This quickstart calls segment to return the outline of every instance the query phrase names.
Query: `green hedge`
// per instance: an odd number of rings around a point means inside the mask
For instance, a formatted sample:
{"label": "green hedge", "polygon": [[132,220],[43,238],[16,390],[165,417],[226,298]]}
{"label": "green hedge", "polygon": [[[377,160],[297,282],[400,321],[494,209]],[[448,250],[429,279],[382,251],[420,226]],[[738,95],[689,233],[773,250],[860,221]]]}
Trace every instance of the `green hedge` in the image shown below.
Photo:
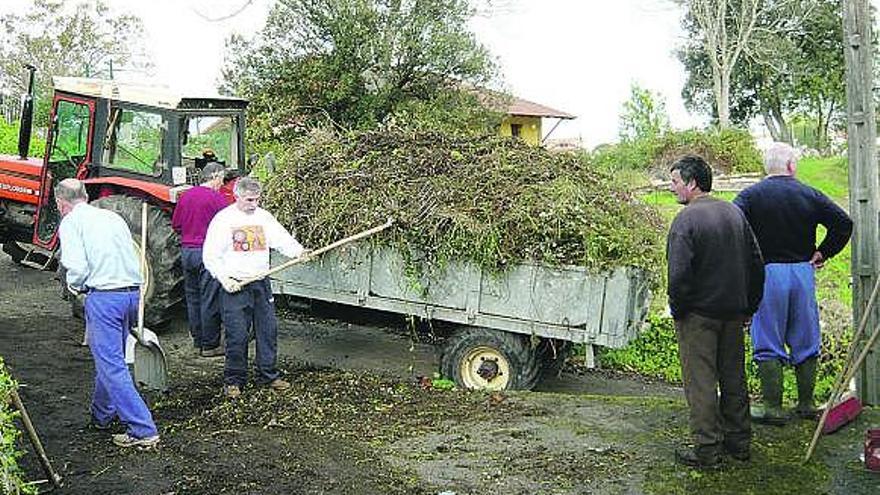
{"label": "green hedge", "polygon": [[17,448],[20,433],[14,422],[18,414],[11,405],[11,394],[17,385],[6,370],[2,358],[0,358],[0,493],[7,494],[31,494],[36,493],[34,487],[25,483],[22,477],[22,473],[17,462],[22,453]]}
{"label": "green hedge", "polygon": [[639,170],[666,172],[670,163],[684,154],[697,154],[703,156],[718,172],[731,173],[762,172],[762,157],[748,131],[741,129],[668,131],[657,137],[628,141],[617,144],[600,146],[591,153],[590,159],[595,165],[608,170],[634,169]]}

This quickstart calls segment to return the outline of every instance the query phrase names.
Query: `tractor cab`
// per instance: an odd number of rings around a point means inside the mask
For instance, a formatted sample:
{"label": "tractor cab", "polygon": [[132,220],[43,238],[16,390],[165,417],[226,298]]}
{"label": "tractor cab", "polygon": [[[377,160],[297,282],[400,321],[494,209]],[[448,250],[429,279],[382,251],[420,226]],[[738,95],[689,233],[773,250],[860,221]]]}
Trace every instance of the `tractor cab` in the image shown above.
{"label": "tractor cab", "polygon": [[162,86],[151,86],[81,78],[58,77],[53,79],[55,90],[40,187],[41,193],[32,243],[47,249],[54,249],[59,218],[54,199],[54,185],[66,178],[77,178],[85,183],[92,200],[112,196],[136,197],[170,213],[180,193],[199,183],[199,172],[209,162],[216,161],[226,166],[228,178],[236,177],[245,170],[244,144],[246,100],[218,96],[206,97],[187,97]]}

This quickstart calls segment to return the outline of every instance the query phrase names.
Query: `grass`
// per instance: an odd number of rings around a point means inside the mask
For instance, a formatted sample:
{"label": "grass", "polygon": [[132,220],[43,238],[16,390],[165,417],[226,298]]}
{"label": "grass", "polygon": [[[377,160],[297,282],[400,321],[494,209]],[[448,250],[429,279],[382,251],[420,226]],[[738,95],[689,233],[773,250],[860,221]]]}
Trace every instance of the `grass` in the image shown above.
{"label": "grass", "polygon": [[843,157],[833,157],[829,158],[806,158],[801,160],[798,167],[797,176],[801,181],[823,192],[842,206],[848,209],[848,169],[847,160]]}

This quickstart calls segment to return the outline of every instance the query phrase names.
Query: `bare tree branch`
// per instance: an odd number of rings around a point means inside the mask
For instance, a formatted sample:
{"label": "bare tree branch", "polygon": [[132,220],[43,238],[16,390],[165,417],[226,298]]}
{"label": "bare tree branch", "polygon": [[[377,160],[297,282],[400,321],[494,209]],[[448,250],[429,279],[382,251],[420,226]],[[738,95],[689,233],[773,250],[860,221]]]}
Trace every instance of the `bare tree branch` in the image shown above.
{"label": "bare tree branch", "polygon": [[196,15],[205,20],[209,22],[221,22],[230,19],[239,15],[240,14],[253,3],[253,0],[247,0],[241,6],[231,13],[223,16],[213,18],[206,15],[200,12],[195,7],[191,7],[191,9]]}

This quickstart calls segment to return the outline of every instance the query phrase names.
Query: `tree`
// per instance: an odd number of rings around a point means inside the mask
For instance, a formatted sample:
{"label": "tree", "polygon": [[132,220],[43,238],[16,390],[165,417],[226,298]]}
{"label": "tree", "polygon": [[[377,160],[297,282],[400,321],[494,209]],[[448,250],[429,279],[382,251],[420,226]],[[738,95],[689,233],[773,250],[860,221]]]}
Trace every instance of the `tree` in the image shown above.
{"label": "tree", "polygon": [[677,0],[685,7],[686,13],[684,20],[685,29],[703,53],[710,68],[715,113],[720,127],[725,128],[730,126],[730,102],[731,80],[739,64],[746,58],[762,65],[774,53],[775,41],[785,39],[785,35],[798,29],[803,16],[808,12],[812,0]]}
{"label": "tree", "polygon": [[20,14],[14,13],[0,17],[0,90],[14,94],[26,92],[23,64],[37,66],[35,90],[36,94],[36,122],[46,122],[50,104],[51,76],[110,77],[111,64],[115,69],[130,68],[147,69],[151,64],[142,47],[143,31],[141,19],[131,15],[112,15],[103,0],[83,0],[75,4],[67,0],[34,0],[29,11]]}
{"label": "tree", "polygon": [[[467,98],[468,91],[462,88],[484,85],[495,76],[495,67],[487,51],[467,29],[467,21],[473,13],[466,0],[279,0],[270,12],[265,27],[250,41],[236,35],[227,41],[228,62],[224,68],[222,90],[251,99],[253,124],[259,129],[270,130],[275,134],[300,130],[317,120],[329,120],[344,128],[367,128],[385,121],[409,101],[428,102],[438,99],[446,104],[457,101],[476,106],[476,97]],[[407,112],[419,106],[407,105]]]}
{"label": "tree", "polygon": [[622,112],[620,116],[620,137],[622,141],[633,141],[643,139],[652,139],[658,137],[670,128],[669,119],[666,112],[664,100],[658,95],[653,94],[650,90],[643,88],[634,82],[631,86],[631,95],[629,100],[624,103]]}
{"label": "tree", "polygon": [[[792,142],[787,115],[797,112],[809,115],[816,123],[816,131],[820,142],[826,143],[829,125],[839,113],[845,98],[843,81],[844,71],[841,7],[836,0],[814,0],[800,3],[797,12],[791,15],[800,20],[788,29],[773,29],[773,19],[759,19],[756,31],[761,33],[761,56],[746,56],[731,75],[729,97],[731,122],[744,124],[753,117],[760,116],[775,140]],[[713,84],[711,77],[711,64],[701,45],[690,42],[679,48],[678,55],[689,76],[682,93],[688,108],[714,111]]]}
{"label": "tree", "polygon": [[831,144],[828,136],[829,128],[834,120],[845,108],[846,99],[845,86],[845,49],[843,37],[843,14],[840,2],[836,0],[819,0],[813,14],[807,18],[805,27],[795,41],[800,54],[798,68],[794,82],[794,94],[799,98],[796,107],[813,118],[816,124],[816,134],[818,141],[823,148]]}

